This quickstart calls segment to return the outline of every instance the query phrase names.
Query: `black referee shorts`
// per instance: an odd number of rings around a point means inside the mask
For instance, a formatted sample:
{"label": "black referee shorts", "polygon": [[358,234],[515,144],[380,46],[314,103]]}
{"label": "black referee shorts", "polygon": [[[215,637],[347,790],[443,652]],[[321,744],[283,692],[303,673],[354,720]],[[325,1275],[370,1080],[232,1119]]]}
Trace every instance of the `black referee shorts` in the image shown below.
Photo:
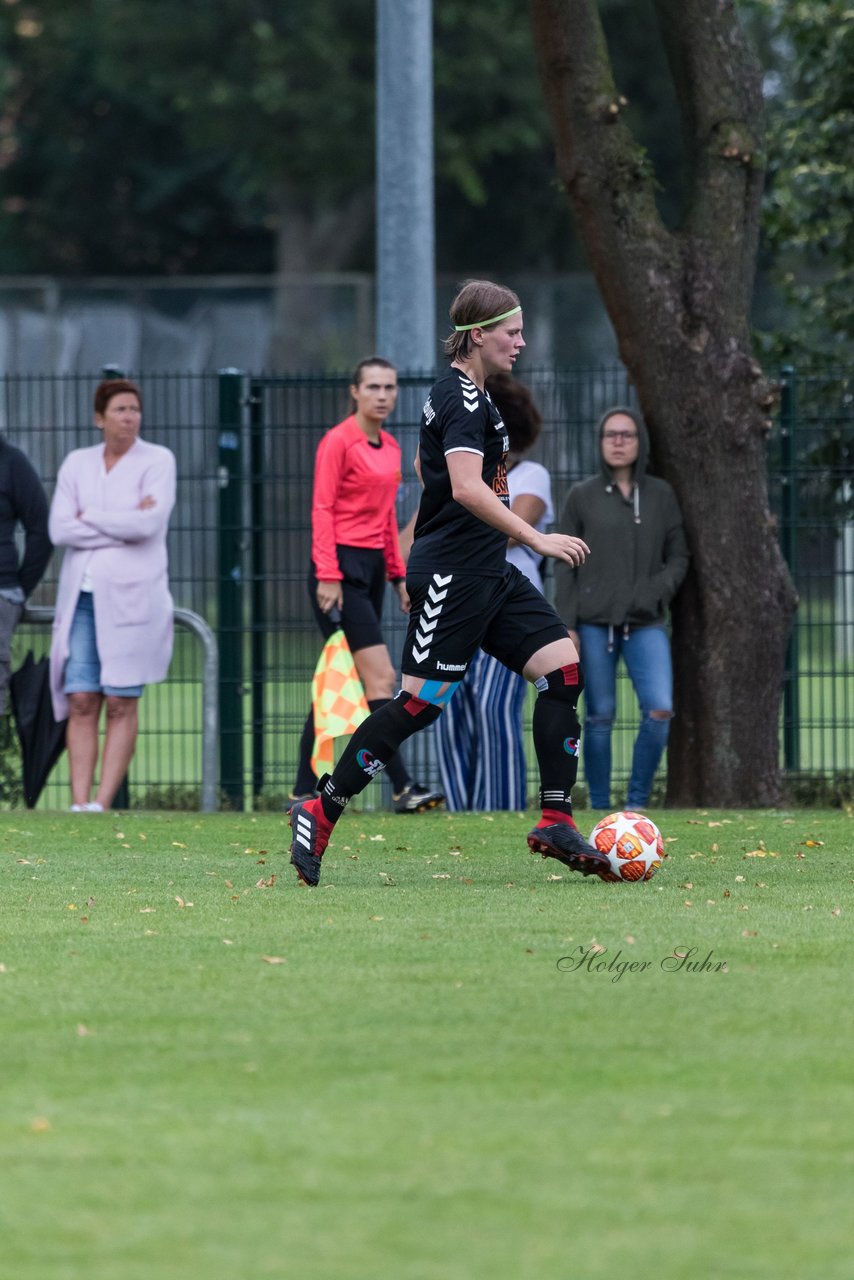
{"label": "black referee shorts", "polygon": [[333,622],[319,608],[316,596],[317,578],[313,564],[308,582],[309,595],[316,621],[325,641],[341,626],[343,630],[351,652],[385,643],[380,625],[387,581],[385,556],[382,549],[362,548],[338,545],[337,552],[339,567],[343,575],[342,587],[343,603],[340,622]]}
{"label": "black referee shorts", "polygon": [[515,566],[508,564],[502,577],[485,578],[452,571],[429,574],[416,573],[406,576],[411,609],[401,666],[403,674],[445,681],[461,681],[473,655],[479,647],[519,675],[532,656],[547,644],[567,637],[568,630],[547,600]]}

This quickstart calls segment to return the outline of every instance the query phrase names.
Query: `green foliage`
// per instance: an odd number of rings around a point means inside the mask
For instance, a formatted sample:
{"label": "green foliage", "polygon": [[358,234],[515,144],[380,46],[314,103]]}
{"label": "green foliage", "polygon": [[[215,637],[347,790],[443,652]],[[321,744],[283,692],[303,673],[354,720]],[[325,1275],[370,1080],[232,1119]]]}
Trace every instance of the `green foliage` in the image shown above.
{"label": "green foliage", "polygon": [[19,740],[13,724],[11,713],[0,716],[0,805],[11,808],[23,804],[22,766]]}
{"label": "green foliage", "polygon": [[847,360],[854,335],[854,222],[851,212],[854,207],[854,84],[854,10],[846,0],[750,0],[748,7],[765,26],[772,63],[767,85],[770,152],[769,181],[765,213],[765,233],[785,298],[794,310],[795,323],[791,331],[768,347],[777,358],[829,357]]}
{"label": "green foliage", "polygon": [[[5,105],[0,150],[5,195],[0,207],[0,272],[48,272],[98,275],[271,270],[277,231],[289,231],[302,256],[298,267],[371,267],[373,243],[370,209],[374,181],[375,7],[360,0],[330,0],[322,5],[271,5],[268,0],[188,0],[179,7],[160,0],[34,0],[0,5],[0,67]],[[566,203],[555,179],[553,145],[534,64],[528,10],[516,0],[493,0],[488,9],[453,0],[434,5],[437,261],[442,270],[564,269],[582,264]],[[671,122],[672,95],[650,1],[626,0],[602,0],[618,82],[640,142],[649,149],[665,189],[681,153]]]}
{"label": "green foliage", "polygon": [[[850,974],[845,966],[854,830],[845,814],[689,812],[659,814],[670,857],[648,886],[585,882],[526,854],[523,816],[343,817],[327,856],[327,888],[300,891],[290,878],[283,817],[35,814],[6,824],[0,836],[2,904],[4,1268],[16,1280],[256,1280],[434,1279],[772,1277],[778,1280],[846,1280],[850,1272],[847,1126],[838,1122],[851,1094]],[[692,948],[705,972],[661,967],[677,948]],[[594,966],[570,969],[581,948]],[[622,974],[608,963],[649,965]]]}
{"label": "green foliage", "polygon": [[851,813],[854,808],[854,770],[841,770],[829,774],[823,773],[803,773],[787,776],[785,780],[785,792],[787,804],[805,808],[844,809]]}

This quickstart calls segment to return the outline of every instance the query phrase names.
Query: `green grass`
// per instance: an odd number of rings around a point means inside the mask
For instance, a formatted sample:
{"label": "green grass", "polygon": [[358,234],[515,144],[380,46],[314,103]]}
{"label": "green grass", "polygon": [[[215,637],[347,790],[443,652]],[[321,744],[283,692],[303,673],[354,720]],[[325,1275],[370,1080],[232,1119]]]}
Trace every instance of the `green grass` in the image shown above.
{"label": "green grass", "polygon": [[[5,814],[0,827],[2,1086],[0,1093],[0,1273],[16,1280],[279,1280],[480,1280],[612,1280],[616,1277],[848,1280],[851,1154],[844,1117],[852,1106],[850,991],[854,821],[841,812],[660,814],[670,857],[647,886],[606,885],[581,879],[524,851],[530,816],[345,815],[327,855],[320,889],[297,889],[286,861],[288,830],[282,816]],[[647,965],[636,972],[567,966],[580,956]],[[677,947],[694,947],[699,972],[661,968]]]}

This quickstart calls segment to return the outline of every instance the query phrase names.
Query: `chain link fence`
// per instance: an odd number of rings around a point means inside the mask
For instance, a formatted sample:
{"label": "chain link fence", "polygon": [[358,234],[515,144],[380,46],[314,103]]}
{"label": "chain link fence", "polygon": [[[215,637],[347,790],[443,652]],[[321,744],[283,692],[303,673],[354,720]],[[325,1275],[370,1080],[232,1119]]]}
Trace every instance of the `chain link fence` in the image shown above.
{"label": "chain link fence", "polygon": [[[141,375],[144,437],[172,448],[178,463],[178,494],[169,534],[170,578],[175,604],[207,619],[219,641],[220,802],[228,807],[283,809],[294,779],[299,737],[309,705],[311,676],[321,647],[307,594],[313,461],[320,435],[348,413],[348,375],[260,376],[233,370],[215,374]],[[791,783],[806,798],[831,799],[854,775],[854,497],[852,491],[854,376],[842,372],[806,378],[784,369],[780,426],[772,435],[769,459],[771,500],[779,519],[782,544],[802,600],[791,643],[781,728],[781,756]],[[178,629],[169,681],[147,689],[140,706],[140,739],[129,777],[129,804],[141,807],[199,807],[202,742],[201,652],[193,637]],[[557,512],[570,485],[598,468],[596,425],[604,408],[633,401],[625,371],[619,365],[525,371],[545,421],[535,455],[551,471]],[[59,464],[70,450],[97,441],[90,404],[97,377],[10,376],[0,380],[0,431],[26,451],[51,494]],[[417,504],[418,486],[412,467],[422,406],[432,375],[412,372],[400,376],[401,392],[391,427],[403,446],[404,474],[397,513],[402,526]],[[637,715],[631,687],[621,675],[614,743],[615,801],[627,782]],[[414,774],[432,786],[438,782],[429,731],[406,745]],[[38,656],[49,648],[48,628],[23,625],[15,636],[15,667],[30,648]],[[388,645],[397,660],[406,623],[390,591],[385,616]],[[65,761],[55,771],[39,806],[64,809],[68,793]],[[61,552],[57,551],[31,604],[53,605]],[[15,800],[13,767],[0,772],[7,803]],[[534,754],[529,750],[530,790],[535,788]],[[364,802],[383,803],[372,787]]]}

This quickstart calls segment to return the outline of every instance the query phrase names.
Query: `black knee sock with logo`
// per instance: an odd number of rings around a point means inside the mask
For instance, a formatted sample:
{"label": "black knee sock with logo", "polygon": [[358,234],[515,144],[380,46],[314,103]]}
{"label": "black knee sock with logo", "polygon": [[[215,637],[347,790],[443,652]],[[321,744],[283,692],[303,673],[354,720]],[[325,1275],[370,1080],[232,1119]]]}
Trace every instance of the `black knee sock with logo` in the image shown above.
{"label": "black knee sock with logo", "polygon": [[577,777],[580,728],[576,705],[584,683],[579,665],[575,663],[560,668],[534,682],[539,693],[534,706],[532,729],[534,745],[540,770],[540,802],[541,808],[572,816],[571,791]]}
{"label": "black knee sock with logo", "polygon": [[383,771],[406,739],[435,721],[440,713],[440,708],[402,690],[395,698],[386,702],[356,729],[321,794],[322,810],[329,821],[336,822],[348,800],[363,791],[373,778]]}
{"label": "black knee sock with logo", "polygon": [[[395,794],[400,794],[411,782],[411,778],[399,752],[397,752],[387,761],[386,770]],[[368,701],[369,710],[373,713],[382,708],[390,699],[372,699]]]}

